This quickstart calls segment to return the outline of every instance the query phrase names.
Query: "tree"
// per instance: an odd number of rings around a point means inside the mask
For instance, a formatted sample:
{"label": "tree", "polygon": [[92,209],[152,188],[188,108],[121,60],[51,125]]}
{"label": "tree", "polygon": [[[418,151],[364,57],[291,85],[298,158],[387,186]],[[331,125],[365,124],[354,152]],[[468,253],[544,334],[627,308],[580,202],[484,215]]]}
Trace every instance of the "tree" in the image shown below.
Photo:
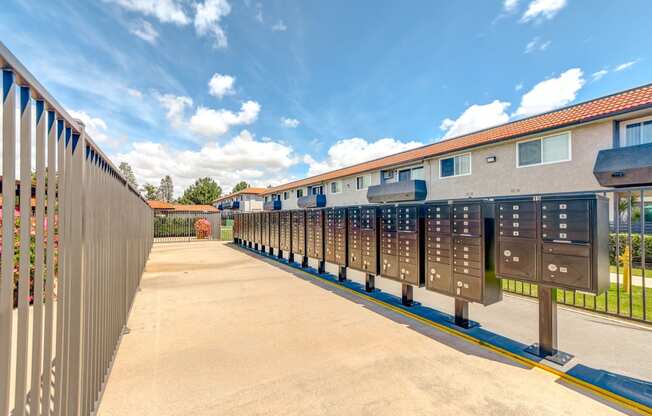
{"label": "tree", "polygon": [[249,185],[247,182],[243,181],[241,181],[234,186],[231,192],[232,193],[238,192],[242,190],[246,189],[250,186]]}
{"label": "tree", "polygon": [[208,205],[221,195],[222,191],[221,187],[212,179],[208,177],[196,179],[195,183],[187,188],[182,196],[178,201],[179,204],[189,205],[194,204]]}
{"label": "tree", "polygon": [[121,162],[119,165],[119,169],[128,182],[135,188],[137,189],[138,187],[135,176],[131,167],[127,162]]}
{"label": "tree", "polygon": [[166,202],[172,202],[173,198],[173,185],[172,178],[168,175],[161,179],[160,185],[157,192],[157,196],[159,200]]}
{"label": "tree", "polygon": [[153,200],[157,199],[157,189],[154,185],[147,183],[143,185],[141,192],[146,199],[149,200]]}

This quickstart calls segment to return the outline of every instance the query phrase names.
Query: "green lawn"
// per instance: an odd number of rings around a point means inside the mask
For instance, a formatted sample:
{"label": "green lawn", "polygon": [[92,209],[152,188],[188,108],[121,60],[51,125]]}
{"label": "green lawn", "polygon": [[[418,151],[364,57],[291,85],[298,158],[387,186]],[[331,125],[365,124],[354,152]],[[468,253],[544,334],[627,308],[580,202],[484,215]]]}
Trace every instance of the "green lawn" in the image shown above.
{"label": "green lawn", "polygon": [[[632,275],[635,276],[642,276],[642,269],[638,268],[632,268]],[[645,273],[646,277],[652,278],[652,270],[646,268]],[[610,266],[610,270],[612,273],[616,273],[616,266]],[[623,271],[623,267],[620,267],[619,271],[622,276]]]}
{"label": "green lawn", "polygon": [[[618,303],[620,303],[620,316],[629,317],[630,299],[630,293],[624,291],[621,283],[619,293],[617,283],[612,283],[609,291],[598,296],[580,294],[578,293],[574,295],[572,291],[557,290],[557,295],[558,303],[604,312],[607,311],[613,314],[617,314],[618,310]],[[512,281],[503,279],[503,288],[507,291],[527,295],[537,296],[537,285]],[[644,319],[643,314],[643,289],[639,286],[633,286],[631,296],[631,317],[638,319]],[[652,288],[646,287],[646,320],[652,323]],[[566,295],[566,299],[564,301],[564,291]]]}

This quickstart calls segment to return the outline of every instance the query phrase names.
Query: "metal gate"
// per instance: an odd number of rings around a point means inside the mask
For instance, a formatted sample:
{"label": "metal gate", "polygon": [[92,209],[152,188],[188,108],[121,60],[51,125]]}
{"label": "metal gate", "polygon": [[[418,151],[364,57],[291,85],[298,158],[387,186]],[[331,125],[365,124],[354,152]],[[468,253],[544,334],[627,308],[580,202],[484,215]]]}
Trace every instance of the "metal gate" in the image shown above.
{"label": "metal gate", "polygon": [[214,212],[205,213],[203,212],[189,212],[176,211],[172,212],[161,212],[154,215],[153,233],[154,242],[172,242],[218,240],[220,239],[221,218],[220,213]]}

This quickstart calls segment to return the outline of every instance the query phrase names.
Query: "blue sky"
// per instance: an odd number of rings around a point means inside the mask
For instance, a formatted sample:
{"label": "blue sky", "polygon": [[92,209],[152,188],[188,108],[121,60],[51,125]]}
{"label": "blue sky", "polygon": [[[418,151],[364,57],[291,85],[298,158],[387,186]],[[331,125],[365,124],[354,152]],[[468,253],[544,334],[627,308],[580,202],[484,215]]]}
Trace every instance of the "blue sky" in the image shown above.
{"label": "blue sky", "polygon": [[651,51],[646,41],[652,38],[652,6],[648,0],[612,1],[545,0],[467,1],[355,1],[157,0],[39,1],[5,0],[0,18],[0,38],[72,114],[84,120],[91,135],[115,162],[126,161],[132,165],[140,182],[158,183],[162,175],[171,173],[177,193],[200,176],[213,176],[227,192],[240,178],[261,186],[299,178],[540,112],[651,82]]}

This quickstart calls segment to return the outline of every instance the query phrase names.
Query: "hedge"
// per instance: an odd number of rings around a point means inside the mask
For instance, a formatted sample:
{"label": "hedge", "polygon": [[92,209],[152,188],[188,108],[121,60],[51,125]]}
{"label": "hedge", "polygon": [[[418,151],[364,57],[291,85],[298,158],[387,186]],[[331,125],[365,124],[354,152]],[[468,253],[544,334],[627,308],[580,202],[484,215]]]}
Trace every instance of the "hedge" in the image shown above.
{"label": "hedge", "polygon": [[[632,249],[631,247],[632,262],[636,264],[640,264],[642,259],[641,252],[641,234],[632,234],[631,239]],[[610,233],[609,240],[610,261],[612,265],[616,264],[615,258],[617,246],[616,233]],[[652,262],[652,235],[645,235],[645,257],[646,263]],[[619,253],[621,256],[624,252],[625,248],[628,244],[628,233],[618,233],[619,245]]]}

